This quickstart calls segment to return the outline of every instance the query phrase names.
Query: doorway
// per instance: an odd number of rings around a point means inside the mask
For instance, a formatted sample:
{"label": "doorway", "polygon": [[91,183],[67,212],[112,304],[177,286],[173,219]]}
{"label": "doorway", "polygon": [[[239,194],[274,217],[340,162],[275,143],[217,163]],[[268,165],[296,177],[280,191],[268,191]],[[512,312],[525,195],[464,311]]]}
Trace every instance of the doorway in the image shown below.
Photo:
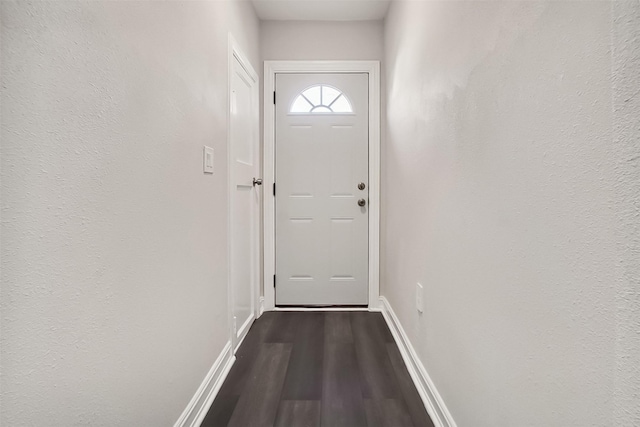
{"label": "doorway", "polygon": [[276,191],[276,283],[275,292],[276,306],[329,306],[333,305],[366,306],[368,302],[368,76],[364,73],[307,73],[301,74],[284,73],[276,75],[275,175]]}
{"label": "doorway", "polygon": [[379,62],[373,61],[266,61],[265,66],[265,165],[265,183],[275,191],[264,199],[265,282],[264,306],[266,310],[290,307],[362,306],[375,310],[379,308],[378,262],[379,252]]}

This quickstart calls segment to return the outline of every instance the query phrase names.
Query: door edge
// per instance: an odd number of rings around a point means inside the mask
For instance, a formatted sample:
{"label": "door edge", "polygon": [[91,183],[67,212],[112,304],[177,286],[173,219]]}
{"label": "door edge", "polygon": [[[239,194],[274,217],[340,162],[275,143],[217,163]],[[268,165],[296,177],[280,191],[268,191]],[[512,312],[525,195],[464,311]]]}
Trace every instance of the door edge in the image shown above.
{"label": "door edge", "polygon": [[[227,311],[228,329],[233,355],[237,351],[251,325],[259,315],[260,306],[259,302],[261,273],[259,269],[259,256],[263,248],[258,244],[256,249],[258,253],[258,270],[256,274],[256,285],[251,287],[251,317],[241,327],[241,336],[238,337],[236,321],[234,317],[234,299],[233,284],[231,279],[232,263],[232,234],[231,229],[233,193],[231,147],[231,116],[230,112],[231,102],[233,64],[236,59],[254,83],[256,88],[251,91],[254,99],[254,125],[256,129],[255,137],[259,150],[259,131],[260,127],[259,102],[260,80],[252,65],[231,32],[228,32],[227,91],[227,109],[226,113],[227,141],[227,156],[226,160],[227,170],[227,222],[226,226],[227,232]],[[256,220],[260,226],[260,217]],[[258,243],[260,233],[258,229]]]}

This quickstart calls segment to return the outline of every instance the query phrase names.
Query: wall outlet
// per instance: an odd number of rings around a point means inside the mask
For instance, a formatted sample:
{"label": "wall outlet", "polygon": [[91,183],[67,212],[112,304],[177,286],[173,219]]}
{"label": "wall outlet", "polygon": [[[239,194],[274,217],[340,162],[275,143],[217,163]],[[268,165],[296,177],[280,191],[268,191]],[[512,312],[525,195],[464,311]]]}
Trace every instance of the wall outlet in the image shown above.
{"label": "wall outlet", "polygon": [[423,287],[420,283],[416,283],[416,308],[419,313],[423,313],[423,304],[424,296]]}

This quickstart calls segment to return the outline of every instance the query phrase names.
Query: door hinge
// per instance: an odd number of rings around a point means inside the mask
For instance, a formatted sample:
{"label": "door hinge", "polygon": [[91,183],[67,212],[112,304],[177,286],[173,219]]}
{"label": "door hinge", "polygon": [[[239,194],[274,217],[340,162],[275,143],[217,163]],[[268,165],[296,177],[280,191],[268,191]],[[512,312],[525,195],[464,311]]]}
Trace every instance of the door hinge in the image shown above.
{"label": "door hinge", "polygon": [[273,278],[273,286],[275,289],[276,285],[276,276],[274,273]]}
{"label": "door hinge", "polygon": [[276,194],[276,185],[277,184],[273,183],[273,196],[277,195]]}
{"label": "door hinge", "polygon": [[276,93],[274,90],[273,95],[273,103],[275,106],[276,102]]}

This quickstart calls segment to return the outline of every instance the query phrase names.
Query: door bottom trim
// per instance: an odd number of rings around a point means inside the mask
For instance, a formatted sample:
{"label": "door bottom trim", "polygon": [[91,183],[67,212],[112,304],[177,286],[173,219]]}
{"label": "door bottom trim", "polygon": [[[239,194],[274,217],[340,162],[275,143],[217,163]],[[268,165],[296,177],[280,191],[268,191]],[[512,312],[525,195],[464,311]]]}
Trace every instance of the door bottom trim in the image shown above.
{"label": "door bottom trim", "polygon": [[277,306],[269,311],[381,311],[379,310],[373,310],[369,309],[366,305],[360,305],[356,306]]}
{"label": "door bottom trim", "polygon": [[355,308],[368,308],[368,304],[352,304],[354,305],[349,304],[345,305],[339,304],[308,304],[310,305],[302,304],[278,304],[275,308],[337,308],[335,309],[342,308],[346,309]]}

